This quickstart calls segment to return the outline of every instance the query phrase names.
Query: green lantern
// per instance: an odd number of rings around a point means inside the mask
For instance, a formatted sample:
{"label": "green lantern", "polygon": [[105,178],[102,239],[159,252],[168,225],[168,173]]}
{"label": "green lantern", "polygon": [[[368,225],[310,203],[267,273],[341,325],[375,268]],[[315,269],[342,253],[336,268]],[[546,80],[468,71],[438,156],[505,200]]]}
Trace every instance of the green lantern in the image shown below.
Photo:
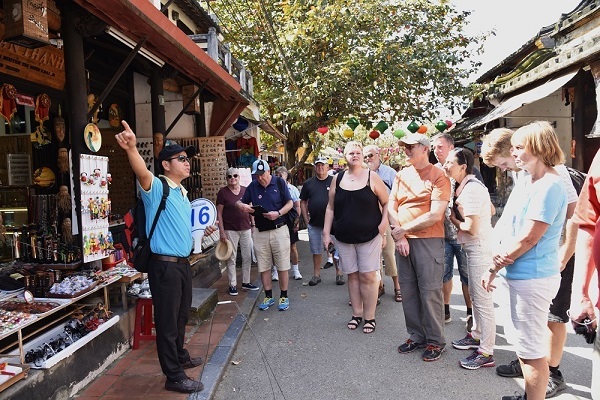
{"label": "green lantern", "polygon": [[382,120],[377,123],[377,124],[374,128],[374,129],[380,131],[378,132],[384,133],[386,129],[387,130],[389,126],[385,121]]}
{"label": "green lantern", "polygon": [[359,125],[359,121],[354,117],[352,117],[345,123],[353,130],[355,130],[358,125]]}
{"label": "green lantern", "polygon": [[402,138],[406,135],[405,131],[401,129],[398,129],[394,131],[393,134],[397,139],[401,139]]}
{"label": "green lantern", "polygon": [[435,124],[435,128],[440,132],[442,132],[448,128],[448,126],[445,121],[440,120]]}
{"label": "green lantern", "polygon": [[419,129],[420,125],[418,124],[413,120],[407,127],[408,130],[412,133],[414,133]]}

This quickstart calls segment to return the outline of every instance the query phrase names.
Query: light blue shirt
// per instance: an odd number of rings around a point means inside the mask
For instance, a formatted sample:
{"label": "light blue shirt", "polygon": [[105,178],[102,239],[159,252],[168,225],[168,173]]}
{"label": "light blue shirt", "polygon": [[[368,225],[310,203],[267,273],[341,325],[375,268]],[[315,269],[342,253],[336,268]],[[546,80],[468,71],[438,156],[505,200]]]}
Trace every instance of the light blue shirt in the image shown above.
{"label": "light blue shirt", "polygon": [[391,191],[397,171],[390,167],[380,162],[379,168],[375,171],[378,175],[383,181],[386,185],[388,193],[388,195]]}
{"label": "light blue shirt", "polygon": [[291,198],[294,203],[300,200],[300,193],[296,186],[295,186],[288,182],[287,184],[290,194]]}
{"label": "light blue shirt", "polygon": [[[191,228],[191,205],[187,196],[187,192],[181,185],[177,186],[171,179],[166,178],[170,188],[170,192],[166,203],[166,207],[162,212],[160,216],[151,240],[151,249],[153,253],[162,255],[180,257],[188,257],[192,250],[193,242]],[[163,190],[162,183],[159,178],[155,176],[149,191],[145,191],[138,185],[145,208],[146,212],[146,232],[149,233],[158,207],[162,198]]]}
{"label": "light blue shirt", "polygon": [[563,224],[566,216],[567,202],[567,196],[565,188],[560,176],[552,174],[547,174],[542,178],[532,184],[530,175],[524,178],[514,187],[503,213],[502,218],[505,228],[502,233],[506,238],[501,241],[505,243],[523,236],[524,223],[528,220],[540,221],[549,224],[548,228],[538,242],[528,251],[516,259],[514,263],[506,267],[505,275],[507,279],[534,279],[552,276],[560,272],[558,253],[559,241]]}

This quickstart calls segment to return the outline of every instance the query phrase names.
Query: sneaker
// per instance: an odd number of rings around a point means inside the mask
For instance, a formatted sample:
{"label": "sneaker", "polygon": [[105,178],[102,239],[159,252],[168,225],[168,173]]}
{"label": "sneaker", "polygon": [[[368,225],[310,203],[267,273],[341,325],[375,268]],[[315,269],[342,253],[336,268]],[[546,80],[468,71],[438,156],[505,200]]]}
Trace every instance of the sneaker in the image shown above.
{"label": "sneaker", "polygon": [[256,291],[260,288],[250,283],[244,283],[242,284],[242,288],[243,290]]}
{"label": "sneaker", "polygon": [[525,395],[520,395],[514,394],[516,395],[508,396],[504,396],[503,395],[502,400],[526,400],[526,399]]}
{"label": "sneaker", "polygon": [[492,355],[487,355],[481,354],[475,351],[472,355],[466,358],[459,361],[460,366],[466,369],[473,370],[478,369],[482,367],[491,367],[495,366],[495,361]]}
{"label": "sneaker", "polygon": [[398,352],[401,353],[409,353],[419,348],[421,348],[425,345],[423,343],[419,343],[414,341],[410,339],[407,339],[405,343],[401,344],[398,348]]}
{"label": "sneaker", "polygon": [[139,298],[143,298],[147,299],[152,298],[151,291],[148,289],[141,289],[138,295]]}
{"label": "sneaker", "polygon": [[566,389],[567,387],[565,380],[560,371],[556,374],[550,372],[549,380],[546,391],[546,398],[550,398],[556,396],[558,392]]}
{"label": "sneaker", "polygon": [[204,389],[204,385],[200,382],[192,379],[188,377],[181,381],[173,382],[167,379],[165,383],[165,389],[171,391],[179,392],[184,393],[193,393],[201,391]]}
{"label": "sneaker", "polygon": [[284,311],[288,309],[289,307],[289,298],[285,297],[281,297],[279,300],[278,309],[280,311]]}
{"label": "sneaker", "polygon": [[467,315],[466,322],[465,327],[466,325],[466,330],[467,332],[471,332],[472,331],[473,323],[473,319],[472,315]]}
{"label": "sneaker", "polygon": [[273,298],[269,297],[265,297],[259,307],[260,310],[266,310],[275,304],[275,302]]}
{"label": "sneaker", "polygon": [[300,270],[293,270],[293,278],[296,280],[301,280],[303,278],[300,272],[298,271]]}
{"label": "sneaker", "polygon": [[426,362],[438,360],[441,356],[442,353],[444,352],[445,348],[437,345],[432,344],[428,344],[430,345],[427,345],[426,350],[423,352],[422,357],[423,361],[428,361]]}
{"label": "sneaker", "polygon": [[272,272],[272,281],[276,281],[280,280],[278,278],[278,271],[275,269],[273,269]]}
{"label": "sneaker", "polygon": [[476,339],[475,340],[469,332],[463,339],[452,341],[452,346],[457,349],[461,350],[478,349],[480,344],[480,340]]}
{"label": "sneaker", "polygon": [[345,283],[344,276],[342,275],[336,275],[336,285],[344,285]]}
{"label": "sneaker", "polygon": [[451,322],[452,318],[451,319],[451,315],[448,311],[448,313],[445,313],[445,317],[444,322],[447,323]]}
{"label": "sneaker", "polygon": [[318,276],[314,275],[309,282],[309,286],[315,286],[319,283],[321,282],[321,278]]}
{"label": "sneaker", "polygon": [[230,286],[229,289],[229,295],[233,296],[237,296],[238,295],[238,291],[236,287],[232,286]]}
{"label": "sneaker", "polygon": [[327,269],[332,267],[333,265],[333,263],[328,261],[324,264],[323,269]]}
{"label": "sneaker", "polygon": [[519,377],[523,377],[521,366],[518,359],[511,362],[507,365],[502,365],[497,367],[496,370],[497,374],[503,377],[515,378]]}

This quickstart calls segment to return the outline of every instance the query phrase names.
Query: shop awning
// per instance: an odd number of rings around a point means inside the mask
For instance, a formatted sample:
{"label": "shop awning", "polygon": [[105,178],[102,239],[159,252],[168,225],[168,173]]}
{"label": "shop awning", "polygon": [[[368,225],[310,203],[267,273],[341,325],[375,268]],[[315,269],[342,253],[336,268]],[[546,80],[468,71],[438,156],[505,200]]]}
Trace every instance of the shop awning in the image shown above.
{"label": "shop awning", "polygon": [[236,119],[240,112],[249,102],[241,93],[241,86],[237,81],[190,38],[164,15],[149,0],[75,0],[75,2],[100,19],[124,34],[133,41],[138,41],[142,38],[147,36],[144,48],[199,84],[206,83],[206,87],[219,99],[215,102],[215,106],[223,117],[223,121],[210,121],[216,127],[212,134],[217,135],[223,134]]}
{"label": "shop awning", "polygon": [[497,119],[505,116],[513,112],[527,104],[532,103],[548,96],[563,86],[568,82],[576,75],[577,71],[575,71],[545,83],[533,89],[510,98],[502,102],[488,113],[480,117],[476,118],[467,126],[461,129],[465,131],[473,130]]}
{"label": "shop awning", "polygon": [[[253,124],[254,125],[246,129],[246,130],[258,127],[265,132],[269,134],[282,141],[286,140],[286,136],[275,127],[270,121],[266,120],[257,120],[247,115],[251,114],[244,111],[241,115],[242,118]],[[238,135],[244,131],[236,133]]]}

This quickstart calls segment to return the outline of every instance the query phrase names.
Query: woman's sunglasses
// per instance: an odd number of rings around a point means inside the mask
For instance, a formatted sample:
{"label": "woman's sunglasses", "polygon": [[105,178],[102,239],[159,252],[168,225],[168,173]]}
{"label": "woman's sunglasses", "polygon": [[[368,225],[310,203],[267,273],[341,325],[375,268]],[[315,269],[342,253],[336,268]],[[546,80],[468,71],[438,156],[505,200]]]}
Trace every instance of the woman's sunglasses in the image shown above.
{"label": "woman's sunglasses", "polygon": [[236,178],[238,178],[238,174],[235,174],[231,175],[227,175],[227,179]]}

